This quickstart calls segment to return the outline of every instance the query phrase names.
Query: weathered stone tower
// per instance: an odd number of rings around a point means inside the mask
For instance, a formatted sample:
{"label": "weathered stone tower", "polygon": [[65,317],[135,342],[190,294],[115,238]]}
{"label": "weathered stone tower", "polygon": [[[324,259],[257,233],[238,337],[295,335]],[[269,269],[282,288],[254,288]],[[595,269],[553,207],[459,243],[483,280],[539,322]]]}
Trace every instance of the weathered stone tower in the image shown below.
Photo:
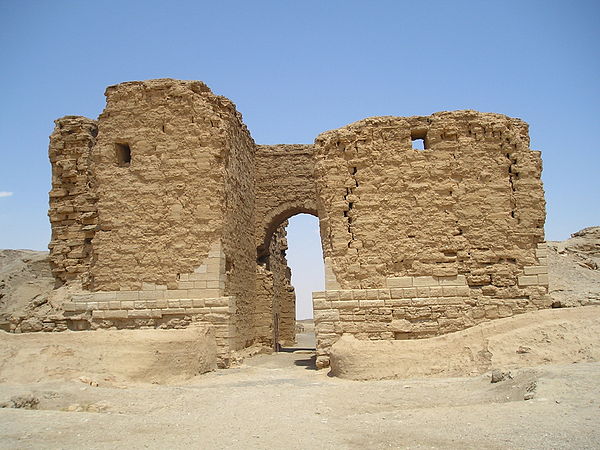
{"label": "weathered stone tower", "polygon": [[[313,145],[256,146],[232,102],[214,94],[202,82],[162,79],[121,84],[107,88],[107,106],[97,121],[71,116],[58,119],[49,145],[53,176],[49,215],[52,224],[51,261],[58,284],[67,283],[79,291],[64,308],[71,328],[122,327],[180,327],[196,321],[212,324],[225,366],[231,352],[258,343],[267,345],[294,340],[294,295],[285,258],[285,225],[288,218],[301,212],[319,216],[326,270],[326,291],[313,294],[319,367],[327,366],[329,346],[343,333],[351,333],[360,339],[405,339],[425,337],[463,329],[479,322],[549,306],[543,228],[545,217],[540,154],[529,149],[527,125],[519,119],[472,111],[440,112],[428,117],[374,117],[319,135]],[[414,140],[423,140],[423,150],[413,149]]]}

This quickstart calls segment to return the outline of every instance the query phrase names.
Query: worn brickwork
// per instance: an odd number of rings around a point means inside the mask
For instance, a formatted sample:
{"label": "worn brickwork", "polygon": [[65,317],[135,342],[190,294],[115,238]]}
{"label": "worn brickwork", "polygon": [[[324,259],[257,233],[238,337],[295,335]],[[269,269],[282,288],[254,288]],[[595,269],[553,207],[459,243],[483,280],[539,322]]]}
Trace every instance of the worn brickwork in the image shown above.
{"label": "worn brickwork", "polygon": [[268,300],[269,312],[265,316],[269,322],[272,335],[280,345],[291,345],[295,340],[295,295],[291,282],[291,275],[285,257],[287,242],[285,238],[285,228],[288,218],[299,213],[317,214],[316,207],[316,187],[314,179],[314,170],[315,162],[313,145],[283,145],[257,145],[255,158],[256,194],[256,213],[255,217],[257,258],[259,263],[258,276],[263,284],[263,296],[272,296],[272,300]]}
{"label": "worn brickwork", "polygon": [[257,146],[256,161],[256,234],[259,257],[267,254],[270,237],[280,224],[295,214],[304,213],[317,215],[317,198],[314,171],[315,164],[314,149],[313,145],[274,145],[270,146]]}
{"label": "worn brickwork", "polygon": [[232,109],[226,114],[222,114],[223,122],[217,127],[225,132],[223,146],[220,157],[225,170],[224,199],[224,221],[222,235],[223,248],[225,259],[225,295],[235,296],[237,304],[237,332],[238,340],[234,348],[240,349],[253,344],[256,340],[252,318],[254,301],[256,293],[256,248],[253,230],[248,230],[248,225],[254,223],[255,205],[255,171],[254,166],[255,144],[238,114],[234,116],[235,108],[230,104]]}
{"label": "worn brickwork", "polygon": [[[94,290],[140,289],[143,282],[163,284],[175,289],[179,274],[191,272],[203,262],[212,243],[222,238],[227,213],[226,196],[226,160],[233,138],[229,129],[233,127],[243,130],[240,118],[231,102],[215,95],[201,82],[175,82],[171,79],[125,83],[106,89],[107,105],[98,120],[98,139],[92,152],[95,175],[98,187],[99,230],[93,240],[94,256],[91,272]],[[130,162],[120,161],[118,152],[124,147],[130,150]]]}
{"label": "worn brickwork", "polygon": [[155,328],[170,329],[183,328],[199,322],[211,324],[218,350],[219,366],[226,367],[230,364],[231,352],[237,343],[236,315],[236,297],[224,297],[200,299],[190,298],[169,299],[166,290],[159,290],[160,295],[150,299],[143,299],[140,291],[121,291],[86,294],[73,296],[72,301],[64,305],[65,313],[70,329],[80,330],[111,328],[123,329],[142,328]]}
{"label": "worn brickwork", "polygon": [[[528,124],[502,115],[469,111],[442,112],[425,117],[375,117],[320,134],[313,145],[256,146],[232,102],[214,94],[201,82],[163,79],[119,84],[106,89],[107,105],[97,121],[71,116],[59,119],[49,145],[54,178],[49,213],[52,225],[51,259],[56,280],[77,292],[65,306],[65,320],[70,329],[106,327],[182,327],[198,321],[213,325],[223,367],[227,365],[233,351],[255,344],[273,346],[293,343],[295,298],[285,256],[287,219],[300,212],[318,215],[326,270],[326,291],[314,295],[318,366],[327,367],[329,347],[345,332],[362,339],[408,339],[432,336],[469,327],[479,322],[550,306],[543,229],[545,216],[540,153],[529,149]],[[424,149],[412,146],[422,140]]]}
{"label": "worn brickwork", "polygon": [[97,215],[95,185],[90,161],[91,150],[95,144],[98,130],[96,122],[82,117],[67,116],[55,121],[55,128],[50,138],[49,157],[52,167],[52,189],[49,194],[49,217],[52,227],[52,236],[49,244],[52,272],[59,283],[80,279],[86,287],[89,283],[89,271],[92,254],[91,242],[97,228]]}
{"label": "worn brickwork", "polygon": [[[487,114],[471,111],[441,112],[428,117],[395,118],[387,117],[366,119],[343,128],[324,133],[317,138],[317,181],[321,226],[328,245],[324,246],[325,257],[331,257],[332,269],[342,289],[382,288],[388,276],[421,275],[446,276],[467,275],[470,286],[487,287],[501,296],[515,287],[524,266],[534,264],[536,244],[542,242],[545,206],[540,176],[541,162],[539,152],[530,151],[526,123],[497,114]],[[417,137],[424,138],[426,150],[413,150],[411,140]]]}

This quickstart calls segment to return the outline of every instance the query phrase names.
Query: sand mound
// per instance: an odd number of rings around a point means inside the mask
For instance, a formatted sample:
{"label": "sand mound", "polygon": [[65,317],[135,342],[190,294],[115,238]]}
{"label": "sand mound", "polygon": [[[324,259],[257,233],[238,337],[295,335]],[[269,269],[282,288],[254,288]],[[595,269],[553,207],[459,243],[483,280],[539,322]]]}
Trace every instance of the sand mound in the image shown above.
{"label": "sand mound", "polygon": [[0,250],[0,329],[13,331],[23,323],[23,331],[38,331],[42,329],[41,319],[60,311],[60,305],[54,304],[52,291],[55,283],[51,273],[47,252],[27,250]]}
{"label": "sand mound", "polygon": [[494,369],[507,369],[540,365],[596,361],[600,361],[600,307],[590,307],[544,310],[484,323],[459,332],[428,339],[397,341],[360,341],[350,336],[344,336],[332,347],[331,360],[331,375],[358,380],[423,377],[427,376],[454,377],[481,374]]}
{"label": "sand mound", "polygon": [[106,330],[53,333],[37,333],[17,334],[0,332],[0,383],[35,383],[43,381],[79,379],[87,384],[98,385],[126,382],[155,383],[163,384],[180,382],[216,368],[216,343],[211,331],[207,327],[195,326],[181,330],[157,330],[153,329],[131,330]]}
{"label": "sand mound", "polygon": [[549,293],[556,302],[562,306],[575,306],[593,304],[600,304],[600,227],[590,227],[573,234],[570,239],[563,241],[548,241],[549,255],[548,259],[550,286]]}

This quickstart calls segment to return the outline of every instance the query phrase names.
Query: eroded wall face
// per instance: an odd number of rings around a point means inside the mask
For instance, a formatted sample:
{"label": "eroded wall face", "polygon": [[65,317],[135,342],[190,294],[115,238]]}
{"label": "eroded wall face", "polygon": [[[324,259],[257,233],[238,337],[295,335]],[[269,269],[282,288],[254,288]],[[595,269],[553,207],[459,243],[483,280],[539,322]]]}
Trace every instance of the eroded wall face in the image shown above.
{"label": "eroded wall face", "polygon": [[246,347],[254,343],[256,339],[255,324],[252,320],[256,293],[256,255],[254,231],[250,225],[254,222],[255,206],[255,145],[239,116],[237,121],[229,120],[221,126],[225,133],[225,149],[221,157],[225,167],[224,202],[221,206],[224,212],[224,219],[222,239],[225,262],[225,294],[237,297],[236,321],[237,337],[234,348],[238,349]]}
{"label": "eroded wall face", "polygon": [[256,167],[256,243],[259,258],[267,254],[270,237],[283,221],[298,213],[317,214],[317,195],[314,177],[315,158],[313,145],[263,145],[257,146],[255,163]]}
{"label": "eroded wall face", "polygon": [[[200,82],[175,82],[171,80],[154,81],[125,83],[107,88],[107,106],[98,121],[98,138],[92,153],[94,173],[97,183],[99,229],[93,240],[94,255],[91,270],[94,290],[142,289],[142,283],[164,284],[170,289],[177,289],[178,274],[191,273],[207,259],[210,246],[222,238],[227,220],[226,169],[232,138],[229,130],[233,123],[240,123],[234,108],[228,100],[214,95]],[[121,154],[124,149],[130,150],[130,161]]]}
{"label": "eroded wall face", "polygon": [[[526,123],[495,114],[460,111],[434,114],[429,117],[397,118],[386,117],[367,119],[337,130],[321,134],[316,141],[317,157],[316,174],[319,197],[319,213],[328,273],[327,292],[313,295],[317,341],[317,367],[327,367],[329,348],[345,332],[363,339],[410,339],[437,335],[467,328],[482,321],[504,317],[549,306],[547,265],[543,237],[545,205],[541,180],[541,154],[530,150]],[[416,138],[424,139],[425,150],[413,150],[411,141]]]}
{"label": "eroded wall face", "polygon": [[286,229],[287,221],[281,224],[274,232],[269,244],[268,255],[261,264],[257,265],[257,291],[253,311],[257,341],[275,349],[275,343],[285,346],[292,345],[295,341],[295,291],[291,284],[291,272],[288,266],[285,253],[287,249]]}
{"label": "eroded wall face", "polygon": [[49,245],[51,266],[54,277],[60,283],[77,280],[82,281],[84,288],[90,285],[89,270],[92,253],[92,240],[97,228],[97,213],[95,185],[91,164],[91,151],[96,141],[97,129],[96,121],[74,116],[67,116],[55,121],[56,126],[50,138],[49,156],[52,167],[52,189],[49,194],[49,217],[52,229],[52,236]]}
{"label": "eroded wall face", "polygon": [[[542,242],[545,207],[542,187],[540,154],[530,150],[526,123],[500,115],[460,111],[435,114],[429,117],[399,118],[386,117],[369,119],[321,135],[316,139],[319,212],[325,244],[325,256],[331,258],[332,269],[342,289],[383,288],[390,276],[446,276],[465,275],[470,286],[485,289],[486,294],[518,296],[517,279],[523,272],[523,267],[536,264],[535,254],[536,244]],[[413,150],[411,136],[425,138],[426,150]]]}
{"label": "eroded wall face", "polygon": [[273,275],[273,321],[277,330],[276,340],[280,345],[285,346],[293,345],[295,341],[295,291],[291,283],[291,270],[288,266],[286,256],[286,251],[288,247],[286,235],[286,227],[289,223],[286,221],[274,233],[270,243],[268,268]]}

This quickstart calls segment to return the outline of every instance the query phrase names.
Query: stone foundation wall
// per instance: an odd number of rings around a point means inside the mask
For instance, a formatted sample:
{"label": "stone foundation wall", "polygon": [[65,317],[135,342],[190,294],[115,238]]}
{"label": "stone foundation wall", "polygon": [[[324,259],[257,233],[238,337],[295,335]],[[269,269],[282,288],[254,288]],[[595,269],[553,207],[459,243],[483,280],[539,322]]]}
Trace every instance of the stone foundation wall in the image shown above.
{"label": "stone foundation wall", "polygon": [[[217,346],[220,367],[228,367],[232,350],[236,350],[236,343],[238,339],[235,323],[236,303],[235,297],[195,298],[189,294],[186,298],[169,298],[176,296],[167,290],[158,290],[154,291],[108,291],[77,295],[73,297],[71,302],[64,304],[64,316],[70,329],[127,328],[184,328],[195,322],[207,323],[213,330]],[[156,298],[150,299],[143,299],[149,296]]]}
{"label": "stone foundation wall", "polygon": [[386,289],[329,290],[313,293],[313,303],[317,344],[317,366],[321,368],[329,365],[329,350],[338,338],[347,333],[363,340],[389,340],[426,338],[461,330],[475,325],[483,321],[496,319],[550,307],[552,301],[548,294],[547,268],[544,243],[538,250],[538,264],[527,268],[523,275],[519,276],[519,284],[511,291],[512,297],[495,298],[483,289],[471,287],[467,284],[467,278],[463,275],[443,277],[429,276],[415,276],[391,277],[386,280]]}

